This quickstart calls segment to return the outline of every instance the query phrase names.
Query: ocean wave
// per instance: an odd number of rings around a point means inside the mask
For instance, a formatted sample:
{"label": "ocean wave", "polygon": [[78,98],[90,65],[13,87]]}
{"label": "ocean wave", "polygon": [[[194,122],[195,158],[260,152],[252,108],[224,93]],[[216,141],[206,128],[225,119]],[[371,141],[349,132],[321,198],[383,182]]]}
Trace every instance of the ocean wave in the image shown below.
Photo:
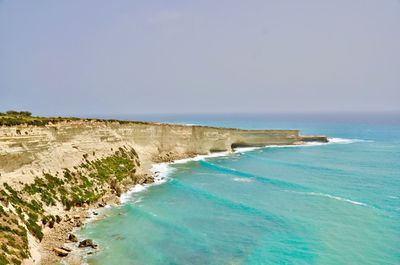
{"label": "ocean wave", "polygon": [[132,193],[137,193],[146,190],[147,187],[144,185],[136,184],[136,185],[125,193],[123,193],[120,197],[120,203],[124,204],[125,203],[129,201],[130,201]]}
{"label": "ocean wave", "polygon": [[337,144],[347,144],[363,142],[374,142],[371,140],[355,139],[345,138],[341,138],[331,137],[333,138],[328,138],[328,142],[327,143],[319,142],[307,142],[302,144],[294,145],[266,145],[265,148],[286,148],[305,147],[320,146],[324,145]]}
{"label": "ocean wave", "polygon": [[[122,194],[120,198],[120,202],[123,204],[129,201],[131,201],[132,197],[132,194],[144,191],[145,190],[149,187],[162,184],[168,181],[168,175],[175,170],[175,169],[169,166],[168,163],[159,163],[157,164],[153,164],[151,169],[150,170],[152,173],[154,177],[154,183],[150,184],[137,184],[132,188],[126,192]],[[139,201],[134,201],[137,202]]]}
{"label": "ocean wave", "polygon": [[206,161],[200,161],[201,165],[205,167],[213,170],[217,172],[221,172],[239,177],[244,178],[246,178],[252,180],[256,180],[260,182],[276,186],[282,188],[300,190],[307,190],[306,188],[300,185],[293,183],[277,179],[265,177],[266,176],[259,176],[248,172],[242,171],[232,168],[223,166]]}
{"label": "ocean wave", "polygon": [[206,155],[198,155],[194,157],[185,159],[176,160],[172,162],[168,162],[160,163],[153,164],[150,170],[154,177],[154,183],[150,184],[145,184],[143,185],[137,184],[127,192],[121,195],[120,200],[121,203],[125,203],[132,200],[132,194],[144,191],[149,187],[166,183],[169,179],[169,175],[177,169],[170,166],[176,164],[181,164],[186,163],[192,161],[201,161],[207,158],[218,157],[225,156],[230,154],[230,152],[216,152],[218,153],[213,153]]}
{"label": "ocean wave", "polygon": [[244,211],[246,214],[250,214],[254,215],[259,216],[271,222],[276,225],[280,226],[285,222],[281,218],[269,212],[259,208],[255,207],[224,197],[219,194],[208,191],[203,189],[178,180],[179,179],[174,179],[171,183],[177,187],[184,189],[186,193],[191,194],[202,197],[215,203],[222,205],[231,209]]}
{"label": "ocean wave", "polygon": [[263,147],[241,147],[239,148],[235,148],[234,153],[240,153],[252,151],[262,148]]}
{"label": "ocean wave", "polygon": [[308,196],[316,196],[328,198],[336,200],[350,203],[355,205],[364,206],[368,206],[367,204],[360,202],[352,200],[338,196],[336,196],[324,193],[316,192],[300,192],[288,190],[285,191]]}
{"label": "ocean wave", "polygon": [[[241,147],[242,148],[237,148],[232,152],[227,151],[225,152],[218,152],[205,155],[198,155],[194,157],[185,159],[176,160],[172,162],[168,163],[163,163],[153,164],[151,170],[153,174],[154,178],[154,183],[142,185],[138,184],[131,189],[127,192],[123,194],[120,199],[121,203],[124,203],[128,201],[132,194],[146,190],[149,186],[158,185],[162,184],[168,181],[170,174],[176,170],[170,165],[177,164],[183,164],[192,161],[205,161],[205,159],[209,158],[227,156],[233,153],[241,153],[257,150],[264,147]],[[291,148],[303,146],[316,146],[332,144],[347,144],[359,142],[373,142],[369,140],[356,139],[336,138],[328,138],[329,143],[313,142],[308,142],[303,144],[297,145],[270,145],[264,146],[267,148]],[[251,176],[247,175],[244,177],[255,177],[259,180],[271,182],[275,184],[276,181],[261,177],[257,176]],[[237,170],[232,169],[231,168],[231,173]],[[242,182],[248,182],[247,180]]]}
{"label": "ocean wave", "polygon": [[328,141],[330,141],[326,144],[348,144],[362,142],[374,142],[371,140],[357,139],[339,138],[328,138]]}
{"label": "ocean wave", "polygon": [[237,177],[233,178],[234,181],[241,182],[252,182],[253,180],[249,178],[244,178]]}
{"label": "ocean wave", "polygon": [[167,163],[168,165],[173,164],[181,164],[186,163],[192,161],[199,161],[203,160],[207,158],[219,157],[226,156],[232,153],[230,152],[227,151],[223,152],[218,152],[212,153],[205,155],[198,155],[194,157],[190,158],[183,159],[177,160],[173,161],[175,162]]}

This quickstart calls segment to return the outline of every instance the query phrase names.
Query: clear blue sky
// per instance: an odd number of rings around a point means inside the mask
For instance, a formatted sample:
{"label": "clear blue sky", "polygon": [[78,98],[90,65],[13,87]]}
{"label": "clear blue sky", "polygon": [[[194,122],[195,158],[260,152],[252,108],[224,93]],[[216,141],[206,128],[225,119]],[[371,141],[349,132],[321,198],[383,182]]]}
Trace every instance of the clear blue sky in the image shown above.
{"label": "clear blue sky", "polygon": [[212,112],[275,112],[378,111],[400,111],[400,0],[314,0],[206,1],[109,1],[95,0],[41,1],[0,0],[0,111],[11,109],[29,110],[37,114],[60,115]]}

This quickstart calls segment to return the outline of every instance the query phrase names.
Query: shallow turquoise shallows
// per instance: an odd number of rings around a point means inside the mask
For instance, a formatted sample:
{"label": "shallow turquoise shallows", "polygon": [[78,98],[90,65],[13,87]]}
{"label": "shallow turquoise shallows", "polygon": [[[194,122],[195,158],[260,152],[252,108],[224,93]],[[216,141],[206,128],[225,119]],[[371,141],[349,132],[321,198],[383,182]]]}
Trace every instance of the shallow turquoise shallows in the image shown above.
{"label": "shallow turquoise shallows", "polygon": [[98,253],[87,257],[88,264],[135,264],[142,265],[163,264],[320,264],[324,265],[353,264],[400,264],[400,126],[397,122],[373,121],[341,120],[337,117],[331,121],[276,119],[248,118],[225,119],[187,118],[166,121],[248,128],[299,128],[305,134],[325,134],[334,139],[333,144],[291,147],[268,147],[190,162],[170,165],[166,183],[152,186],[140,192],[132,193],[121,207],[106,209],[101,213],[109,217],[87,224],[79,233],[81,237],[91,238],[101,246]]}

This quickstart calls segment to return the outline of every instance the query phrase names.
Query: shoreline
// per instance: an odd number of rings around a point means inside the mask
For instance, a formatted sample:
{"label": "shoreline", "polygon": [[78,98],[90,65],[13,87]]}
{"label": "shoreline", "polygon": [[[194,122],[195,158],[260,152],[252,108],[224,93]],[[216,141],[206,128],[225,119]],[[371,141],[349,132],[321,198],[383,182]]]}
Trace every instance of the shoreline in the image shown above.
{"label": "shoreline", "polygon": [[[79,230],[86,224],[109,217],[101,212],[112,207],[117,207],[122,205],[128,203],[129,197],[134,193],[138,193],[157,185],[161,185],[167,182],[169,173],[171,170],[170,165],[177,164],[181,164],[193,161],[199,161],[207,158],[228,156],[235,153],[247,152],[265,147],[253,147],[249,148],[237,148],[239,149],[231,152],[217,152],[206,155],[197,155],[193,157],[181,158],[165,162],[153,163],[149,171],[155,180],[154,183],[146,184],[136,184],[129,188],[118,197],[113,197],[103,201],[106,203],[105,207],[92,206],[87,208],[77,208],[72,214],[80,216],[78,222],[83,220],[82,225],[78,227],[73,224],[75,223],[65,222],[63,223],[67,225],[62,226],[58,225],[52,229],[50,233],[45,236],[51,242],[40,242],[37,249],[32,251],[40,253],[41,259],[40,264],[47,265],[53,264],[56,262],[67,265],[89,264],[85,261],[88,255],[92,255],[101,250],[102,249],[81,249],[77,247],[77,243],[67,240],[69,234],[73,234],[77,236],[80,241],[86,239],[79,236]],[[60,257],[55,255],[53,248],[47,246],[52,245],[56,245],[59,247],[66,247],[72,250],[67,257]],[[53,235],[58,235],[61,233],[64,237],[58,237]],[[93,211],[98,214],[93,215]]]}
{"label": "shoreline", "polygon": [[159,163],[164,167],[172,163],[182,163],[192,160],[200,160],[208,157],[229,155],[234,150],[238,152],[268,146],[298,145],[302,143],[319,142],[324,143],[328,142],[327,136],[318,135],[300,135],[298,130],[247,130],[211,127],[152,123],[133,123],[77,120],[69,121],[60,119],[60,122],[32,125],[0,126],[0,183],[3,187],[0,191],[0,213],[3,217],[0,223],[0,245],[12,244],[10,248],[3,247],[0,251],[0,258],[8,263],[12,260],[26,265],[35,264],[55,264],[61,259],[55,255],[70,256],[58,248],[68,242],[68,233],[89,220],[92,211],[96,211],[105,204],[116,205],[129,198],[129,194],[146,189],[147,185],[135,185],[152,183],[161,184],[166,178],[156,173],[161,170]]}
{"label": "shoreline", "polygon": [[[333,144],[348,144],[358,142],[363,142],[368,140],[337,138],[328,138],[328,143],[310,142],[306,142],[294,145],[272,145],[260,147],[242,147],[230,152],[217,152],[206,155],[197,155],[193,157],[183,158],[165,162],[156,163],[152,164],[150,171],[155,180],[154,183],[142,185],[141,184],[137,184],[130,188],[119,197],[119,202],[113,205],[108,204],[104,209],[120,206],[129,202],[129,197],[135,193],[139,193],[157,185],[165,184],[168,180],[168,175],[172,173],[170,166],[176,164],[182,164],[190,162],[203,160],[209,158],[231,156],[229,155],[240,153],[249,152],[265,148],[279,148],[302,147],[312,147]],[[85,259],[90,255],[95,254],[101,250],[100,248],[94,252],[89,251],[78,251],[75,255],[72,261],[67,258],[62,258],[60,263],[73,265],[78,264],[88,264]],[[99,215],[92,216],[86,220],[85,224],[101,220],[108,217],[107,215],[103,215],[100,212]],[[84,210],[85,213],[92,211],[98,210],[103,208],[95,208]],[[74,227],[73,229],[76,230],[82,229]],[[76,250],[80,250],[77,247]],[[77,263],[78,259],[80,263]]]}

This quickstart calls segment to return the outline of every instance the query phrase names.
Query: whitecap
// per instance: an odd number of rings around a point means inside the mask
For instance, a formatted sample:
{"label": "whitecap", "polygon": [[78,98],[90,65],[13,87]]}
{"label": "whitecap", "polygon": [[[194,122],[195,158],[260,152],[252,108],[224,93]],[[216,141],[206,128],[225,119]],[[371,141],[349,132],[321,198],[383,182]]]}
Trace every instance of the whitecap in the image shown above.
{"label": "whitecap", "polygon": [[142,191],[146,189],[147,188],[143,185],[137,184],[135,186],[125,193],[122,194],[120,198],[120,202],[122,203],[126,203],[130,198],[133,193],[141,192]]}
{"label": "whitecap", "polygon": [[336,196],[324,193],[316,192],[302,192],[292,191],[286,190],[293,193],[300,194],[308,196],[315,196],[324,197],[336,200],[350,203],[356,205],[364,206],[368,206],[367,204],[360,202],[352,200],[338,196]]}
{"label": "whitecap", "polygon": [[244,178],[237,177],[233,178],[234,181],[241,182],[252,182],[253,180],[249,178]]}
{"label": "whitecap", "polygon": [[212,153],[205,155],[198,155],[191,158],[182,159],[176,160],[167,164],[181,164],[186,163],[192,161],[199,161],[203,160],[207,158],[219,157],[226,156],[232,153],[230,152],[227,151],[223,152],[218,152]]}
{"label": "whitecap", "polygon": [[[133,193],[140,192],[147,189],[147,187],[154,185],[159,185],[167,182],[171,173],[176,170],[170,165],[177,164],[181,164],[186,163],[192,161],[200,161],[209,158],[227,156],[233,152],[226,151],[224,152],[220,152],[212,153],[205,155],[199,155],[195,156],[195,157],[177,160],[169,163],[161,163],[153,164],[151,168],[154,178],[154,183],[150,184],[141,185],[137,184],[131,189],[127,192],[122,195],[120,199],[121,203],[125,203],[131,195]],[[345,144],[357,142],[370,142],[367,140],[356,139],[334,138],[328,138],[329,143],[313,142],[308,142],[303,144],[297,145],[268,145],[264,147],[271,148],[285,148],[289,147],[291,148],[301,146],[316,146],[330,144]],[[243,147],[239,148],[236,148],[233,153],[237,153],[240,153],[252,151],[262,148],[263,147]],[[242,181],[240,180],[234,180],[237,181]]]}
{"label": "whitecap", "polygon": [[150,170],[154,176],[155,184],[161,184],[166,182],[166,180],[171,173],[175,170],[174,168],[170,167],[169,163],[159,163],[157,164],[153,164]]}
{"label": "whitecap", "polygon": [[234,152],[236,153],[240,153],[252,151],[262,148],[260,147],[241,147],[239,148],[235,148]]}
{"label": "whitecap", "polygon": [[120,200],[121,203],[125,203],[131,201],[131,197],[133,193],[137,193],[145,190],[151,186],[163,184],[169,180],[169,175],[177,169],[170,166],[176,164],[181,164],[186,163],[192,161],[198,161],[203,160],[207,158],[225,156],[230,154],[230,152],[218,152],[205,155],[198,155],[194,157],[185,159],[176,160],[172,162],[168,162],[160,163],[153,164],[150,170],[154,177],[154,183],[150,184],[145,184],[143,185],[137,184],[127,192],[121,195]]}
{"label": "whitecap", "polygon": [[328,142],[324,143],[325,142],[306,142],[301,144],[295,145],[267,145],[264,147],[269,148],[285,148],[302,147],[306,147],[319,146],[333,144],[348,144],[362,142],[374,142],[371,140],[356,139],[344,138],[338,138],[334,137],[332,138],[328,138]]}
{"label": "whitecap", "polygon": [[340,138],[328,138],[328,145],[329,143],[334,144],[348,144],[360,142],[374,142],[370,140],[356,139]]}

